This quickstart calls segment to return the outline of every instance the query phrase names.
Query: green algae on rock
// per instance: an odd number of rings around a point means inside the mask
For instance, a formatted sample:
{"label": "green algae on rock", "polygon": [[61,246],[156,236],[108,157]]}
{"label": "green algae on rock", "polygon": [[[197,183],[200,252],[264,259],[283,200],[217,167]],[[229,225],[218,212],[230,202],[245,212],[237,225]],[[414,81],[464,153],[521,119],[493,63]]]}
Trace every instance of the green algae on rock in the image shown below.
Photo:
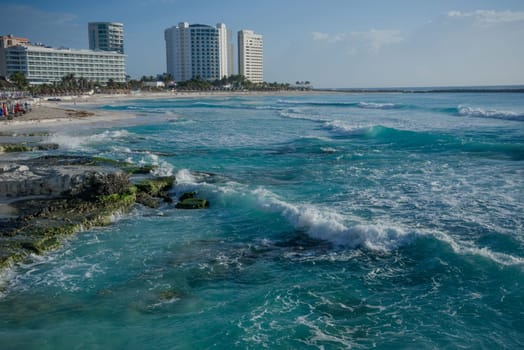
{"label": "green algae on rock", "polygon": [[179,200],[177,204],[174,206],[178,209],[204,209],[209,207],[210,203],[206,199],[196,198],[196,192],[186,192],[181,195]]}
{"label": "green algae on rock", "polygon": [[[157,207],[161,201],[170,202],[168,191],[175,181],[175,177],[155,178],[147,178],[134,185],[130,179],[130,175],[114,164],[86,157],[42,157],[15,165],[12,173],[19,177],[14,179],[26,183],[27,191],[17,188],[18,192],[11,196],[16,198],[9,204],[19,216],[0,219],[0,269],[27,258],[31,254],[42,254],[49,250],[57,248],[64,237],[92,227],[109,225],[114,214],[127,211],[136,203]],[[35,198],[32,186],[40,187],[41,181],[32,171],[37,172],[44,177],[59,173],[63,175],[60,179],[60,188],[55,191],[45,191]],[[6,190],[2,194],[9,197],[9,186],[4,186]],[[149,198],[148,204],[143,198]],[[9,172],[2,175],[13,175]],[[11,166],[5,169],[11,170]],[[24,179],[25,174],[28,178]]]}

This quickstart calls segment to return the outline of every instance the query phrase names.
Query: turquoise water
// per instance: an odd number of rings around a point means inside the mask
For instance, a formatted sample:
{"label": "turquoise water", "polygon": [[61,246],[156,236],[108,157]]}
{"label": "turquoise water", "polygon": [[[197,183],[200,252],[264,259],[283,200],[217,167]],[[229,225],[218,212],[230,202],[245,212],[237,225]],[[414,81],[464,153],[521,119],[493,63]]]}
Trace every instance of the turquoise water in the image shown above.
{"label": "turquoise water", "polygon": [[183,211],[166,204],[158,209],[136,208],[115,218],[112,226],[82,232],[66,241],[60,249],[16,267],[1,277],[9,286],[0,298],[0,349],[227,349],[232,348],[377,349],[516,349],[524,347],[524,94],[476,93],[380,94],[376,93],[182,99],[172,100],[138,100],[100,107],[106,110],[129,111],[140,116],[134,125],[119,125],[108,128],[80,128],[58,131],[45,141],[60,143],[62,154],[87,154],[158,166],[156,175],[176,175],[178,182],[171,194],[176,197],[185,191],[195,191],[212,202],[209,210]]}

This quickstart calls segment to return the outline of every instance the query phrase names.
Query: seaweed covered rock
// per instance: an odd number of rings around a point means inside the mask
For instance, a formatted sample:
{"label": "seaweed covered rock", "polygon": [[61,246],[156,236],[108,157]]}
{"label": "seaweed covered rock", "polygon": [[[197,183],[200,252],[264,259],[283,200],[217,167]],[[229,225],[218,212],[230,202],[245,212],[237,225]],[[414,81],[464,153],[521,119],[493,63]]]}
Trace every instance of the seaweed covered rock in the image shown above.
{"label": "seaweed covered rock", "polygon": [[177,204],[174,206],[178,209],[204,209],[209,207],[210,203],[206,199],[196,198],[196,192],[186,192],[181,195],[179,200]]}
{"label": "seaweed covered rock", "polygon": [[129,176],[122,172],[112,172],[108,173],[98,171],[89,173],[89,174],[84,182],[79,186],[70,191],[69,195],[73,195],[86,200],[91,200],[98,197],[116,194],[121,194],[130,190]]}
{"label": "seaweed covered rock", "polygon": [[168,203],[172,203],[172,200],[168,193],[168,190],[171,189],[175,182],[175,177],[169,176],[171,177],[163,177],[151,178],[143,180],[140,183],[136,184],[137,192],[137,202],[146,206],[153,208],[157,208],[160,204],[161,200]]}
{"label": "seaweed covered rock", "polygon": [[156,207],[161,200],[170,201],[168,190],[175,182],[175,177],[145,179],[135,186],[130,179],[130,176],[119,167],[113,166],[85,157],[72,158],[66,157],[42,157],[18,164],[0,164],[0,196],[17,198],[8,205],[17,216],[0,218],[0,268],[24,259],[31,253],[40,254],[59,245],[64,236],[73,234],[80,230],[96,226],[102,226],[110,224],[112,216],[118,212],[126,211],[137,202],[144,203],[148,200],[147,205]]}
{"label": "seaweed covered rock", "polygon": [[44,150],[51,150],[58,149],[60,145],[54,143],[40,144],[32,144],[22,143],[20,144],[0,144],[0,153],[9,153],[24,152],[28,152]]}

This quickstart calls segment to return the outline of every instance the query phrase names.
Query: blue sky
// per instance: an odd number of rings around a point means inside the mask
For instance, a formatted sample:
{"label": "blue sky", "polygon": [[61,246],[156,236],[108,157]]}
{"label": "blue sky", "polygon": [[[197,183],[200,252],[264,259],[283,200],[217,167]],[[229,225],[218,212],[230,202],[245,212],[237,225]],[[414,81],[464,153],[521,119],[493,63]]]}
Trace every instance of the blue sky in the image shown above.
{"label": "blue sky", "polygon": [[106,0],[102,2],[69,0],[9,1],[2,0],[0,4],[0,35],[10,34],[57,47],[88,48],[87,23],[91,21],[114,21],[124,23],[128,74],[135,78],[145,75],[155,75],[166,71],[164,29],[183,21],[213,25],[221,21],[235,33],[241,29],[251,29],[264,36],[264,77],[265,81],[292,82],[309,79],[316,87],[371,87],[497,85],[524,84],[524,0],[518,0],[233,0]]}

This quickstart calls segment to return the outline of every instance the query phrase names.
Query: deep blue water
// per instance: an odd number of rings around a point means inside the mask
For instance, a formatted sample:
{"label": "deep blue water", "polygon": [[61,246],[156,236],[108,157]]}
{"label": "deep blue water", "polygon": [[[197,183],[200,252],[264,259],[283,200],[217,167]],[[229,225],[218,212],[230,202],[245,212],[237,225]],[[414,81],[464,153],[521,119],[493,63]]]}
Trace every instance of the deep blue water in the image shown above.
{"label": "deep blue water", "polygon": [[59,153],[93,155],[158,166],[156,175],[176,175],[178,182],[171,194],[176,197],[185,191],[195,191],[212,202],[209,210],[184,211],[167,204],[156,210],[138,207],[116,218],[111,226],[78,233],[57,250],[12,269],[1,278],[9,286],[0,298],[0,349],[228,349],[232,348],[309,349],[365,348],[392,349],[524,349],[524,94],[494,93],[380,94],[376,93],[142,100],[102,106],[103,110],[127,111],[141,116],[135,125],[119,125],[108,128],[80,128],[58,131],[46,141],[60,143]]}

